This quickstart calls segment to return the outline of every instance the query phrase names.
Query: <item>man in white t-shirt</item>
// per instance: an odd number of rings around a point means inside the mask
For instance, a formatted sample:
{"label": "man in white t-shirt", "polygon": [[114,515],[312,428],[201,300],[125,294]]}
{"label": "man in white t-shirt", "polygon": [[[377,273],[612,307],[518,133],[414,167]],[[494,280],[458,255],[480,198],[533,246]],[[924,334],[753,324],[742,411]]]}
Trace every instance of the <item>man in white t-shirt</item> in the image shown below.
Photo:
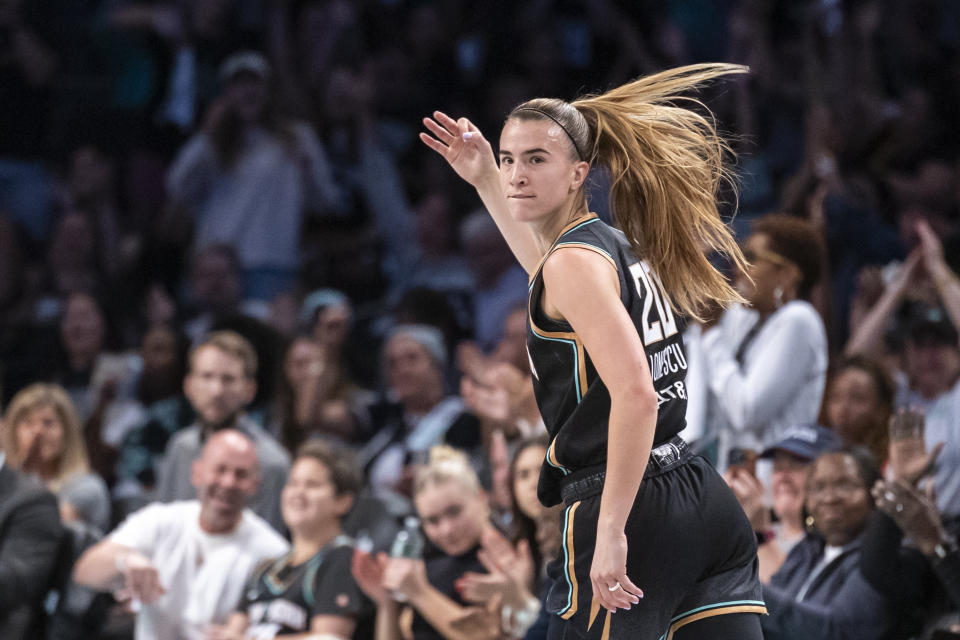
{"label": "man in white t-shirt", "polygon": [[243,586],[255,566],[265,559],[281,556],[289,546],[267,523],[244,506],[256,492],[259,476],[256,447],[249,437],[237,430],[225,429],[211,435],[191,470],[191,478],[199,499],[165,504],[152,504],[131,515],[108,537],[84,553],[75,566],[74,578],[77,583],[101,590],[121,589],[130,598],[132,607],[139,610],[136,625],[136,639],[190,640],[203,638],[207,625],[224,622],[240,601]]}

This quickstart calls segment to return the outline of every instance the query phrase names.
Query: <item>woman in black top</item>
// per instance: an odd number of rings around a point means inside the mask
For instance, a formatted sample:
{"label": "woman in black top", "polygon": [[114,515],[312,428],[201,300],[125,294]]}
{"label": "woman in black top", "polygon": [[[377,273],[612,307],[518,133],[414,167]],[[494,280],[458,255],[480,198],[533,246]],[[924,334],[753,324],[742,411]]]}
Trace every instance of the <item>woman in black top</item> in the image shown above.
{"label": "woman in black top", "polygon": [[[546,606],[561,619],[556,636],[607,638],[666,637],[760,638],[758,614],[765,612],[756,578],[756,540],[733,495],[710,466],[692,455],[677,435],[685,425],[685,357],[679,332],[681,316],[700,319],[712,309],[741,299],[708,260],[704,250],[720,250],[742,267],[745,260],[717,211],[716,193],[725,174],[722,159],[727,147],[707,118],[695,111],[678,107],[676,94],[745,68],[720,64],[684,67],[634,81],[601,95],[574,100],[533,99],[513,109],[500,135],[499,167],[488,142],[467,118],[455,120],[439,112],[424,120],[423,142],[444,157],[460,176],[474,186],[522,266],[531,276],[528,344],[537,399],[551,438],[539,484],[539,497],[547,506],[565,502],[563,557],[552,568],[554,583]],[[610,202],[621,232],[589,213],[584,186],[592,165],[604,165],[612,179]],[[608,611],[601,623],[598,609]]]}

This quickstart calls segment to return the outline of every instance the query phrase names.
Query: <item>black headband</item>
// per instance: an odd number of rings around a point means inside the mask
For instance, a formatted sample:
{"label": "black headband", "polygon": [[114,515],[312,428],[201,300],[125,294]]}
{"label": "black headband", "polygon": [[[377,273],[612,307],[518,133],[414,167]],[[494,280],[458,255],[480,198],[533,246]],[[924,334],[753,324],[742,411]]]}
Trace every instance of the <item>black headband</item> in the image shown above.
{"label": "black headband", "polygon": [[585,157],[575,139],[559,120],[544,110],[532,107],[521,107],[515,110],[515,113],[521,111],[530,111],[538,113],[548,118],[556,123],[566,134],[571,141],[580,159],[585,161]]}

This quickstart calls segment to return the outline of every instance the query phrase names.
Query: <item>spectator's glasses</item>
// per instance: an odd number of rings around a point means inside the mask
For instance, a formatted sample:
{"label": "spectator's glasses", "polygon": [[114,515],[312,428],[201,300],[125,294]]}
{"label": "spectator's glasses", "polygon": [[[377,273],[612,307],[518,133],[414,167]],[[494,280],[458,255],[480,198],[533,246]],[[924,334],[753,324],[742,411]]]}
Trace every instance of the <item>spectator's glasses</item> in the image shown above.
{"label": "spectator's glasses", "polygon": [[765,260],[778,266],[785,267],[794,263],[791,260],[775,252],[766,250],[759,250],[747,248],[742,251],[744,257],[749,264],[754,264],[759,260]]}
{"label": "spectator's glasses", "polygon": [[808,483],[806,490],[809,497],[823,498],[829,492],[833,492],[841,498],[845,499],[853,497],[859,491],[866,491],[866,488],[861,484],[850,480],[831,483]]}

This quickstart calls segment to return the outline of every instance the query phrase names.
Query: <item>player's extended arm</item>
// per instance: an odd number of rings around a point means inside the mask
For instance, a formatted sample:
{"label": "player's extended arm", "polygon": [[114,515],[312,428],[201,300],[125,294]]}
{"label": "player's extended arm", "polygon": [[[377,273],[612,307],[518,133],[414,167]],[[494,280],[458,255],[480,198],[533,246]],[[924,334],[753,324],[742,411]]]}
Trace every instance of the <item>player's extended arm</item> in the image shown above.
{"label": "player's extended arm", "polygon": [[433,135],[421,132],[420,137],[424,143],[443,157],[457,173],[462,178],[474,187],[517,260],[529,275],[536,269],[543,254],[536,242],[532,230],[525,224],[514,220],[507,209],[505,196],[500,185],[499,169],[490,144],[478,129],[466,117],[455,120],[442,112],[436,111],[433,118],[424,118],[423,123]]}

